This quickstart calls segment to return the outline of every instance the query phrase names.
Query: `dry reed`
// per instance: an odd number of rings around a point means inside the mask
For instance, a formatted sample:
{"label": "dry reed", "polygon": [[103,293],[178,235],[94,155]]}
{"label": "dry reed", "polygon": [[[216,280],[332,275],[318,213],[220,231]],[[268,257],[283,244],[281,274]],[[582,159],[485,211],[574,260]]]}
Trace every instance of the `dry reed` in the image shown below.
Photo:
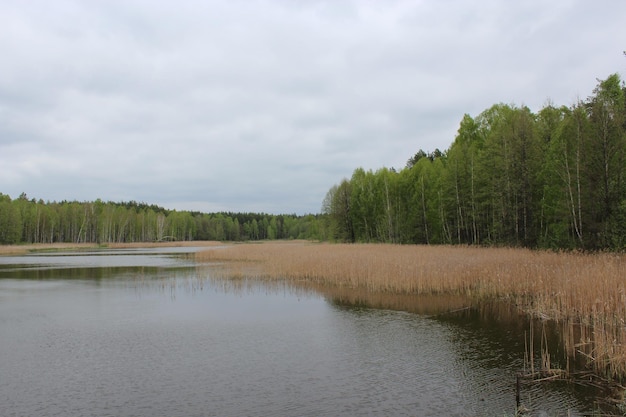
{"label": "dry reed", "polygon": [[167,247],[198,247],[223,246],[224,244],[218,241],[164,241],[162,242],[133,242],[111,243],[103,244],[109,248],[119,249],[132,248],[144,248]]}
{"label": "dry reed", "polygon": [[94,243],[53,243],[51,244],[28,244],[6,245],[0,245],[0,255],[18,255],[28,253],[33,251],[56,250],[68,250],[73,249],[80,250],[99,247]]}
{"label": "dry reed", "polygon": [[0,256],[5,255],[16,255],[23,254],[35,251],[74,250],[80,250],[100,248],[104,247],[109,248],[121,249],[128,248],[142,248],[165,247],[184,247],[215,246],[224,244],[220,242],[208,241],[175,241],[173,242],[143,242],[111,243],[102,244],[92,243],[56,243],[34,244],[0,245]]}
{"label": "dry reed", "polygon": [[472,299],[505,298],[537,317],[575,323],[588,329],[577,333],[579,337],[569,344],[571,350],[585,356],[595,370],[611,378],[626,379],[626,255],[609,253],[590,254],[576,253],[559,253],[511,248],[490,248],[443,246],[409,246],[378,244],[334,244],[269,242],[262,244],[241,244],[199,252],[196,256],[199,261],[226,265],[222,272],[231,276],[283,279],[311,284],[394,294],[448,294],[468,296]]}

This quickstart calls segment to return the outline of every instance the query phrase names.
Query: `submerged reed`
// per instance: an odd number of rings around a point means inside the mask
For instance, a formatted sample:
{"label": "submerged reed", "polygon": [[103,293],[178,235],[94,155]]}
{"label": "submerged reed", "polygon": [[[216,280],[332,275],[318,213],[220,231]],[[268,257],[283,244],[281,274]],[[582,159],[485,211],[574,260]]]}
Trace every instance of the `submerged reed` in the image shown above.
{"label": "submerged reed", "polygon": [[450,294],[467,296],[473,299],[504,298],[516,303],[522,310],[538,317],[574,323],[592,330],[578,331],[578,338],[569,344],[573,352],[586,356],[590,364],[597,371],[608,377],[621,380],[626,379],[626,255],[607,253],[592,254],[547,252],[513,248],[491,248],[444,246],[409,246],[382,244],[337,244],[293,242],[269,242],[261,244],[242,244],[199,252],[196,256],[199,261],[224,264],[223,273],[230,276],[248,276],[274,280],[281,279],[373,292],[396,294]]}

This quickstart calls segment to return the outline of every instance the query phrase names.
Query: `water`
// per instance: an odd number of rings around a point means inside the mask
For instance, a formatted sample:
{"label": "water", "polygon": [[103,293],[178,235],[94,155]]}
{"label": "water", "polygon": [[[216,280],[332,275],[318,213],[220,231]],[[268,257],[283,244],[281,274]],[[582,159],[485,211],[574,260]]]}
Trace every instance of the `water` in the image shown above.
{"label": "water", "polygon": [[[466,314],[438,315],[357,307],[340,295],[245,281],[212,280],[210,267],[196,265],[188,249],[103,251],[7,257],[0,257],[0,416],[318,416],[322,415],[455,416],[513,415],[515,410],[515,374],[522,368],[524,339],[519,330]],[[569,385],[535,384],[522,390],[522,403],[538,415],[586,415],[594,409],[592,394]]]}

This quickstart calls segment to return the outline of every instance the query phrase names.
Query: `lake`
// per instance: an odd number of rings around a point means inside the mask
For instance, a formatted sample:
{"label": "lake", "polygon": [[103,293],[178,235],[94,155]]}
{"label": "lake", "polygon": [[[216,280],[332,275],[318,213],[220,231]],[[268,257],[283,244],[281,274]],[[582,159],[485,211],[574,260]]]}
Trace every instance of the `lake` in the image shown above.
{"label": "lake", "polygon": [[[508,320],[508,324],[481,309],[463,309],[458,313],[429,313],[418,308],[424,301],[415,298],[416,308],[394,308],[391,300],[386,308],[369,308],[373,303],[354,303],[347,296],[322,290],[294,288],[286,284],[265,284],[251,280],[223,281],[212,276],[212,266],[196,264],[193,254],[197,247],[38,253],[0,257],[0,415],[7,416],[442,416],[515,415],[516,376],[524,364],[524,321]],[[521,391],[521,403],[535,415],[587,415],[596,408],[594,392],[570,383],[524,384]]]}

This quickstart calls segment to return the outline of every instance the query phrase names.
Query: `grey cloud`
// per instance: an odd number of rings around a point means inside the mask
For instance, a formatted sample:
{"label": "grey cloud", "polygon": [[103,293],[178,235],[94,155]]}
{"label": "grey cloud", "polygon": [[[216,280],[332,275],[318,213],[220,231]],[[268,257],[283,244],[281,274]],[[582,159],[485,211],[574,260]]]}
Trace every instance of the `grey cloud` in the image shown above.
{"label": "grey cloud", "polygon": [[327,189],[360,166],[370,170],[386,166],[400,167],[419,149],[449,148],[464,112],[474,116],[497,102],[525,104],[537,111],[549,97],[558,104],[570,104],[579,96],[589,95],[598,79],[625,68],[620,41],[626,33],[621,21],[626,5],[614,2],[609,9],[580,1],[533,2],[506,4],[499,2],[327,1],[293,2],[283,0],[182,2],[136,0],[97,2],[61,1],[0,4],[0,53],[5,63],[0,68],[0,175],[1,192],[16,196],[21,192],[46,199],[134,199],[176,208],[216,208],[234,211],[317,212]]}

